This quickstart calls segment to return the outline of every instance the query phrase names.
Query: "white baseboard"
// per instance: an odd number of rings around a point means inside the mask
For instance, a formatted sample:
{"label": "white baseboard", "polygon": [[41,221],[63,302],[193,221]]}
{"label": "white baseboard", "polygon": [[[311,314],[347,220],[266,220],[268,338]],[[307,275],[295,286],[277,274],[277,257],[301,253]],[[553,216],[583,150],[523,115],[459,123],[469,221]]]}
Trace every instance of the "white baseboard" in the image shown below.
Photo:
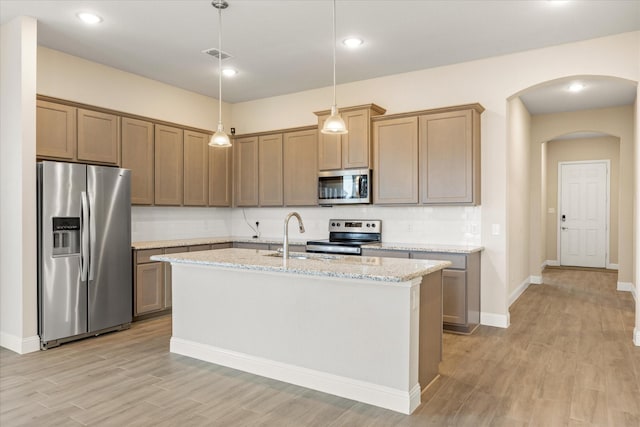
{"label": "white baseboard", "polygon": [[24,354],[39,351],[40,349],[40,339],[38,335],[34,336],[25,338],[21,338],[14,335],[3,332],[0,332],[0,346],[19,354]]}
{"label": "white baseboard", "polygon": [[508,302],[508,306],[510,307],[522,294],[528,287],[530,284],[530,278],[528,277],[510,294]]}
{"label": "white baseboard", "polygon": [[619,270],[619,264],[613,263],[609,263],[606,265],[606,269],[615,270]]}
{"label": "white baseboard", "polygon": [[627,282],[617,282],[617,291],[621,291],[630,292],[635,300],[637,301],[636,289],[633,283]]}
{"label": "white baseboard", "polygon": [[543,267],[546,266],[560,266],[560,262],[557,260],[547,260],[543,263]]}
{"label": "white baseboard", "polygon": [[640,347],[640,328],[634,328],[634,337],[633,339],[634,345]]}
{"label": "white baseboard", "polygon": [[508,328],[510,324],[510,316],[508,313],[505,315],[492,313],[482,312],[480,314],[480,323],[483,325],[504,328]]}
{"label": "white baseboard", "polygon": [[530,283],[533,284],[542,284],[543,282],[542,276],[536,276],[532,275],[531,277],[530,275]]}
{"label": "white baseboard", "polygon": [[419,405],[421,401],[421,391],[420,384],[416,384],[410,391],[406,391],[376,384],[279,362],[178,338],[172,337],[170,341],[170,352],[179,354],[274,379],[351,399],[410,415]]}

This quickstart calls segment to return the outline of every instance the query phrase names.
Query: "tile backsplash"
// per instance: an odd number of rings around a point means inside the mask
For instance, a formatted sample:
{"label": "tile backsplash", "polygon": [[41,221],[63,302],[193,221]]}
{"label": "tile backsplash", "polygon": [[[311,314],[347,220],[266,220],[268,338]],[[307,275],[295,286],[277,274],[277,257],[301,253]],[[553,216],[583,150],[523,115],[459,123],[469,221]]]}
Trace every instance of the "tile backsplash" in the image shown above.
{"label": "tile backsplash", "polygon": [[135,206],[132,210],[132,241],[140,241],[219,236],[233,236],[250,237],[254,235],[255,221],[259,222],[260,237],[280,238],[283,236],[284,218],[291,211],[298,211],[303,219],[306,230],[305,234],[300,234],[293,218],[289,228],[290,238],[306,240],[324,238],[328,237],[328,222],[330,218],[357,219],[382,219],[382,239],[387,242],[476,245],[481,245],[481,207],[448,206],[436,207],[409,206],[405,207],[386,207],[367,205],[351,205],[351,206],[283,208],[206,208],[184,207],[145,207]]}

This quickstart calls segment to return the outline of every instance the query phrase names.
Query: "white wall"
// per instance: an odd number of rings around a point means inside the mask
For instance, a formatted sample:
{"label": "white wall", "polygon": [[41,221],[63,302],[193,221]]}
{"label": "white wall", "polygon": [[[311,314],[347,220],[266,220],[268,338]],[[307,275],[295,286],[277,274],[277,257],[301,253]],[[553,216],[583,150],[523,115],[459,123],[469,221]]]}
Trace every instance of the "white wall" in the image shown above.
{"label": "white wall", "polygon": [[530,186],[530,128],[531,116],[518,96],[508,101],[508,129],[507,158],[508,194],[507,257],[508,279],[508,304],[512,304],[531,282],[529,264],[530,253],[534,250],[530,242],[531,225],[530,216],[531,209],[529,200]]}
{"label": "white wall", "polygon": [[1,26],[0,35],[0,113],[0,246],[0,345],[21,354],[39,349],[39,340],[37,335],[36,212],[35,128],[36,60],[37,26],[34,18],[19,17]]}
{"label": "white wall", "polygon": [[[215,130],[218,119],[218,101],[214,99],[124,71],[119,70],[54,50],[38,46],[37,81],[37,93],[50,96],[166,121],[207,130]],[[229,104],[223,102],[223,121],[229,130],[230,112]]]}

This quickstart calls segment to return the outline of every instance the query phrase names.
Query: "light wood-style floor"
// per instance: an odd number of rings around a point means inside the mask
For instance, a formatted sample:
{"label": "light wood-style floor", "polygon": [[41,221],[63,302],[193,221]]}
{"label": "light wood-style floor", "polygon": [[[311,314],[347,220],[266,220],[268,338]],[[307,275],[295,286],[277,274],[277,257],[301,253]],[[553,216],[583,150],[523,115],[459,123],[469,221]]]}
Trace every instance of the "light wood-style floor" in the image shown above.
{"label": "light wood-style floor", "polygon": [[507,330],[481,326],[472,336],[445,335],[441,377],[428,393],[426,400],[411,417],[356,402],[168,353],[171,324],[168,317],[135,323],[130,330],[67,344],[55,349],[19,356],[5,349],[0,350],[0,426],[59,426],[97,425],[114,426],[372,426],[640,426],[640,348],[632,346],[634,303],[630,293],[616,292],[616,273],[553,269],[544,271],[544,285],[532,285],[511,308],[511,327]]}

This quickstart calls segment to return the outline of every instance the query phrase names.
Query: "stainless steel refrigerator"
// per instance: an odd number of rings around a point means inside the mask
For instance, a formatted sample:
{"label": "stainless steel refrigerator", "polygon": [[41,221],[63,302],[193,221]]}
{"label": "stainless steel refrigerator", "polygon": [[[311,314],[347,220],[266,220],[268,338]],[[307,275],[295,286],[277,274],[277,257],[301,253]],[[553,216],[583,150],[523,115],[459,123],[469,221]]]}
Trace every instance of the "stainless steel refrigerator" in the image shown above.
{"label": "stainless steel refrigerator", "polygon": [[115,330],[128,328],[132,320],[132,293],[130,171],[118,168],[45,161],[37,163],[38,203],[38,290],[39,334],[42,349],[47,349],[68,341]]}

